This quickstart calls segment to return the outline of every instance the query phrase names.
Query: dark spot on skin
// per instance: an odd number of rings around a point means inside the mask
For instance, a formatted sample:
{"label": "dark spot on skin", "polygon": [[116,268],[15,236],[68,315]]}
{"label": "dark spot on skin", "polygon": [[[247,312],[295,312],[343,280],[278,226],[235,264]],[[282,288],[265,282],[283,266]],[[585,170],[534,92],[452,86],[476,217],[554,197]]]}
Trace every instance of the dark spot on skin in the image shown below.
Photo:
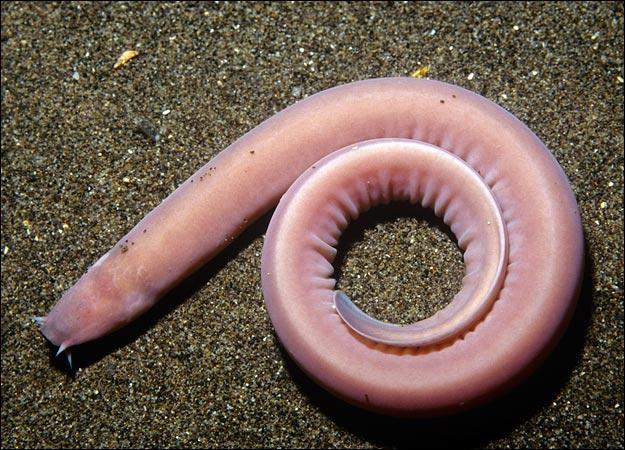
{"label": "dark spot on skin", "polygon": [[128,247],[126,245],[122,245],[121,248],[121,252],[124,253],[128,251]]}
{"label": "dark spot on skin", "polygon": [[252,150],[251,152],[250,150],[250,154],[254,154],[256,152]]}
{"label": "dark spot on skin", "polygon": [[368,395],[365,393],[365,399],[367,404],[371,403],[370,402]]}
{"label": "dark spot on skin", "polygon": [[144,228],[143,233],[146,233],[147,231],[147,229],[145,229]]}
{"label": "dark spot on skin", "polygon": [[126,238],[125,243],[128,243],[128,239],[127,240]]}
{"label": "dark spot on skin", "polygon": [[440,103],[443,104],[445,103],[444,100],[440,100]]}
{"label": "dark spot on skin", "polygon": [[313,164],[312,169],[315,169],[317,167],[314,165]]}
{"label": "dark spot on skin", "polygon": [[456,95],[454,94],[451,95],[453,96],[451,97],[456,98]]}
{"label": "dark spot on skin", "polygon": [[191,182],[192,183],[195,181],[192,179]]}
{"label": "dark spot on skin", "polygon": [[134,245],[136,243],[132,242],[131,241],[131,245]]}

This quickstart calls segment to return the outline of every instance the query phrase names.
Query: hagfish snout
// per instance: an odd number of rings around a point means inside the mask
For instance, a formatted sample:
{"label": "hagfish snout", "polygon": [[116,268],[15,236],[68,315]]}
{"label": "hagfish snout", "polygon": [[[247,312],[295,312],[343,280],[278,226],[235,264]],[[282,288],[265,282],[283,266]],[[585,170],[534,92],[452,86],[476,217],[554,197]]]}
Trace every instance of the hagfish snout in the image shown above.
{"label": "hagfish snout", "polygon": [[151,306],[154,296],[144,293],[145,287],[138,283],[127,285],[128,277],[116,276],[120,266],[119,262],[102,263],[102,258],[83,275],[76,284],[66,291],[47,316],[33,318],[48,341],[59,348],[57,356],[71,347],[99,338],[126,325]]}

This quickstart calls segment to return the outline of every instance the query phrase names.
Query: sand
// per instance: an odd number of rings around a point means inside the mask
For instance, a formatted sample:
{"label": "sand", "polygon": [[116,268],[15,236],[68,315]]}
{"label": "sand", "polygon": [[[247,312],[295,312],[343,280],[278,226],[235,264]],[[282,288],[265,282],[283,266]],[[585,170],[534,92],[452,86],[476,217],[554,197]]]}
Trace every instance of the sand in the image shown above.
{"label": "sand", "polygon": [[[2,295],[2,447],[375,447],[452,445],[478,447],[623,447],[623,5],[616,3],[498,4],[240,4],[18,3],[2,2]],[[408,75],[419,69],[429,77],[457,84],[490,98],[520,118],[544,141],[567,173],[580,204],[587,243],[587,266],[581,300],[571,325],[558,348],[536,374],[515,391],[488,406],[461,416],[435,420],[397,420],[362,412],[333,398],[303,375],[283,351],[266,314],[260,286],[260,254],[268,216],[249,230],[227,251],[176,290],[131,329],[74,354],[80,369],[69,375],[51,354],[29,316],[44,314],[89,265],[203,163],[249,129],[300,98],[341,83],[373,77]],[[405,323],[428,316],[450,300],[459,287],[463,268],[460,251],[444,232],[424,219],[394,208],[378,211],[353,225],[341,247],[339,284],[357,299],[361,307],[378,318]],[[140,54],[113,73],[113,63],[127,49]]]}

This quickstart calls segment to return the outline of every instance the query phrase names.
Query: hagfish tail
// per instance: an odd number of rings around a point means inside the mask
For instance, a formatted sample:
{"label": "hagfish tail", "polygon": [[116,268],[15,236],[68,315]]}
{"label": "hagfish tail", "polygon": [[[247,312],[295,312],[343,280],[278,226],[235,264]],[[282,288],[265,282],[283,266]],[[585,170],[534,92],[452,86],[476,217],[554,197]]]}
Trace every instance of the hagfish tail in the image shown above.
{"label": "hagfish tail", "polygon": [[[288,353],[311,378],[338,397],[366,409],[391,415],[422,416],[448,413],[475,406],[507,390],[528,374],[554,346],[571,317],[580,287],[584,248],[580,214],[566,175],[543,143],[519,120],[489,100],[464,89],[438,81],[401,78],[363,80],[327,90],[299,102],[273,116],[237,140],[188,179],[103,256],[62,297],[46,317],[35,318],[47,339],[62,351],[107,334],[133,321],[180,281],[221,251],[250,223],[278,204],[266,235],[261,264],[264,299],[275,330]],[[466,270],[461,289],[447,307],[428,318],[405,327],[378,321],[359,310],[345,293],[336,290],[332,264],[341,232],[364,210],[394,201],[405,201],[431,208],[453,231],[463,252]]]}

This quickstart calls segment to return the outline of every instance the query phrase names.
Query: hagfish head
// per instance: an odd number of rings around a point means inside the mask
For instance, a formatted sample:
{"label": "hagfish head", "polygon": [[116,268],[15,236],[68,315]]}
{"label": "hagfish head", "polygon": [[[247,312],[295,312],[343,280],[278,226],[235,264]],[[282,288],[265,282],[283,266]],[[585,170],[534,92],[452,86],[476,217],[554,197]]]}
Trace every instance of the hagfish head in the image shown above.
{"label": "hagfish head", "polygon": [[106,267],[96,264],[87,273],[83,275],[75,285],[65,292],[46,317],[37,317],[32,319],[38,324],[43,335],[54,345],[59,347],[57,356],[70,347],[100,338],[124,326],[152,305],[146,295],[140,293],[122,276],[118,276]]}

